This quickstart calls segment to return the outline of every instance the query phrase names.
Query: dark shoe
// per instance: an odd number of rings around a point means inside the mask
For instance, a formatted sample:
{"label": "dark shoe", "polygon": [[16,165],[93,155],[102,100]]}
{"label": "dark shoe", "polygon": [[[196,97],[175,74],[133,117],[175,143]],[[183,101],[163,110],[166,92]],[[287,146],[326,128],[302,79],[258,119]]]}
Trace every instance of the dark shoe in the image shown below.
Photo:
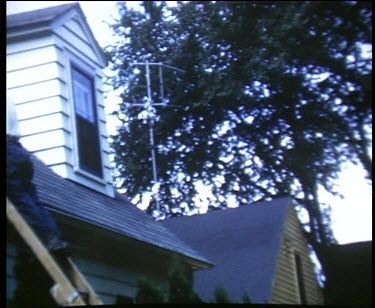
{"label": "dark shoe", "polygon": [[53,256],[56,262],[58,263],[65,275],[69,276],[71,270],[71,266],[69,260],[68,261],[69,256],[66,252],[65,250],[60,250],[53,253]]}
{"label": "dark shoe", "polygon": [[66,242],[56,237],[52,237],[47,243],[46,246],[49,251],[53,254],[64,254],[68,257],[70,254],[70,245]]}
{"label": "dark shoe", "polygon": [[54,246],[52,250],[50,250],[51,253],[56,262],[58,263],[65,275],[69,276],[71,270],[71,266],[68,259],[70,257],[71,253],[69,245],[65,242],[61,241],[59,245]]}
{"label": "dark shoe", "polygon": [[61,266],[63,271],[67,274],[68,274],[70,269],[70,265],[68,259],[71,254],[71,252],[70,245],[66,242],[56,237],[54,237],[49,240],[47,244],[47,248],[50,252],[57,263]]}

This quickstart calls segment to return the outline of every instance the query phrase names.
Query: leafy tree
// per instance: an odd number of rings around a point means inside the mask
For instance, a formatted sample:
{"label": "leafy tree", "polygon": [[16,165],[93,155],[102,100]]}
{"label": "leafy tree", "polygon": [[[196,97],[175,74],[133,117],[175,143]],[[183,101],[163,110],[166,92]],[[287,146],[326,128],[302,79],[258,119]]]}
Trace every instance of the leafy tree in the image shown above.
{"label": "leafy tree", "polygon": [[[188,270],[185,263],[179,257],[172,257],[168,274],[168,283],[169,287],[167,288],[157,284],[145,278],[141,278],[138,282],[138,291],[136,295],[136,303],[161,303],[184,304],[192,304],[205,303],[193,289],[193,280],[191,276],[192,273]],[[221,287],[217,287],[214,292],[214,303],[235,303],[229,299],[225,289]],[[244,291],[242,301],[242,303],[251,303],[250,298],[246,291]]]}
{"label": "leafy tree", "polygon": [[230,301],[228,297],[227,293],[224,288],[218,287],[217,287],[214,292],[215,298],[215,303],[220,304],[230,303]]}
{"label": "leafy tree", "polygon": [[243,293],[242,299],[242,303],[246,304],[250,304],[251,303],[251,299],[249,295],[245,290]]}
{"label": "leafy tree", "polygon": [[241,301],[237,301],[237,302],[230,299],[229,298],[227,292],[224,288],[220,287],[216,287],[214,291],[214,299],[215,297],[214,303],[219,304],[241,303],[244,304],[251,304],[251,302],[250,297],[246,291],[243,292],[243,295]]}
{"label": "leafy tree", "polygon": [[166,294],[162,287],[158,286],[154,283],[150,281],[145,278],[140,278],[138,282],[138,291],[136,295],[135,300],[137,304],[163,303],[166,302]]}
{"label": "leafy tree", "polygon": [[193,291],[193,280],[188,270],[182,260],[178,258],[174,258],[171,263],[171,267],[169,273],[169,303],[181,304],[186,303],[200,303],[202,302],[198,295]]}
{"label": "leafy tree", "polygon": [[189,272],[181,259],[177,257],[173,257],[170,263],[170,267],[168,273],[168,288],[166,288],[156,284],[145,278],[141,278],[138,283],[139,288],[136,297],[136,303],[163,303],[186,304],[203,303],[199,297],[193,290],[192,282],[193,282]]}
{"label": "leafy tree", "polygon": [[[248,204],[261,198],[269,198],[281,194],[292,195],[299,208],[305,208],[309,215],[308,227],[315,241],[326,243],[334,241],[329,222],[329,214],[321,208],[317,190],[321,186],[331,193],[338,194],[333,185],[343,162],[351,161],[362,165],[372,180],[372,159],[368,150],[371,145],[372,113],[372,56],[364,56],[363,47],[370,48],[372,41],[372,3],[367,1],[260,1],[178,2],[174,8],[161,1],[144,1],[142,11],[129,10],[124,1],[118,4],[121,19],[112,26],[120,41],[105,50],[115,75],[107,81],[116,89],[122,89],[121,98],[123,102],[115,113],[122,124],[112,142],[120,187],[125,189],[131,197],[151,192],[153,184],[150,156],[149,125],[153,124],[159,183],[158,194],[162,207],[155,212],[155,201],[148,208],[148,212],[164,217],[183,215],[197,209],[197,188],[199,183],[210,189],[209,209],[226,207],[230,199],[235,199],[238,205]],[[165,107],[148,107],[147,113],[139,103],[164,103]],[[145,65],[133,65],[147,62],[164,64],[164,66],[150,65],[149,75],[145,74]],[[162,67],[162,85],[159,71]]]}

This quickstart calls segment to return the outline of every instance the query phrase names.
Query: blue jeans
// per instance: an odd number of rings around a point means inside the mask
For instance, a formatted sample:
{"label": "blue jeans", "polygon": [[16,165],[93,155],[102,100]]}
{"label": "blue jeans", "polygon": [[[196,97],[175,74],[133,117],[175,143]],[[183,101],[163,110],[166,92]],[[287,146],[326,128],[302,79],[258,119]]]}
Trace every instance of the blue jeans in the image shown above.
{"label": "blue jeans", "polygon": [[50,213],[39,203],[34,184],[32,183],[33,173],[33,164],[31,160],[30,153],[22,146],[17,137],[7,136],[7,196],[21,214],[30,225],[41,240],[46,244],[53,238],[60,239],[61,234],[56,223]]}

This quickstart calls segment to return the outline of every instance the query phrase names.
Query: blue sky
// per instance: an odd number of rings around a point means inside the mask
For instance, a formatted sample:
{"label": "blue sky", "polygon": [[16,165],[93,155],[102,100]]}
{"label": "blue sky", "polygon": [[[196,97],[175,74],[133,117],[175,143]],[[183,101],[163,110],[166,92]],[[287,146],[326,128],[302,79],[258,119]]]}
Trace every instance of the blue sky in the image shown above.
{"label": "blue sky", "polygon": [[[340,244],[352,242],[372,240],[372,185],[363,179],[365,174],[362,169],[348,163],[344,168],[337,183],[340,191],[343,195],[345,199],[340,199],[322,191],[320,193],[320,201],[331,204],[333,210],[332,217],[334,233]],[[99,44],[104,46],[112,42],[113,38],[110,30],[103,20],[110,22],[112,20],[111,15],[116,17],[115,1],[79,1],[88,21]],[[66,3],[71,3],[76,1],[7,1],[7,14],[9,14],[51,6]],[[109,118],[109,130],[115,129]],[[114,96],[110,96],[107,103],[116,100]],[[131,4],[136,6],[139,1],[129,1]],[[109,106],[107,113],[109,113],[113,107]]]}

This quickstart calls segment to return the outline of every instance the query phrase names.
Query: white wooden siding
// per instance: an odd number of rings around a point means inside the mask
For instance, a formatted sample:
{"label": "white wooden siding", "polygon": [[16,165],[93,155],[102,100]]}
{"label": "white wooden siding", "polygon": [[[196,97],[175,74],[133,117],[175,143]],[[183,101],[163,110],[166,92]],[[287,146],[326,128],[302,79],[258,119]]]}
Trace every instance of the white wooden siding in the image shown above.
{"label": "white wooden siding", "polygon": [[97,111],[98,109],[98,120],[102,122],[100,124],[102,125],[106,123],[106,118],[104,106],[98,106]]}
{"label": "white wooden siding", "polygon": [[[102,96],[104,92],[103,88],[103,84],[102,80],[104,76],[103,74],[96,74],[95,77],[96,89],[98,93],[97,92],[98,97],[102,98]],[[100,99],[98,103],[99,105],[99,106],[103,107],[105,106],[103,100],[104,99]]]}
{"label": "white wooden siding", "polygon": [[56,30],[57,35],[58,35],[64,40],[69,43],[74,50],[82,56],[87,57],[91,59],[96,59],[96,56],[94,52],[88,42],[82,40],[69,30],[64,26]]}
{"label": "white wooden siding", "polygon": [[[55,33],[59,41],[58,43],[60,46],[64,45],[68,45],[72,52],[76,54],[80,57],[91,61],[97,68],[99,65],[98,59],[94,50],[93,43],[89,39],[84,33],[82,26],[78,24],[77,20],[71,20],[54,30]],[[76,29],[79,32],[75,32]]]}
{"label": "white wooden siding", "polygon": [[11,87],[16,87],[28,85],[34,83],[38,83],[49,80],[58,79],[62,74],[62,68],[55,62],[49,62],[51,63],[40,64],[42,65],[27,68],[25,69],[20,69],[12,71],[7,74],[7,82],[13,86]]}
{"label": "white wooden siding", "polygon": [[78,37],[84,42],[89,45],[90,45],[90,42],[86,34],[85,35],[85,31],[83,28],[82,24],[81,24],[78,16],[76,15],[68,21],[63,25]]}
{"label": "white wooden siding", "polygon": [[[16,53],[11,53],[7,54],[7,72],[11,72],[17,70],[33,67],[41,65],[52,62],[56,62],[58,60],[58,56],[56,50],[56,46],[51,45],[47,45],[42,47],[30,49],[30,48],[24,51],[20,51]],[[29,42],[30,45],[34,42]],[[8,47],[7,51],[10,49]]]}
{"label": "white wooden siding", "polygon": [[311,258],[310,258],[306,239],[304,237],[297,216],[293,207],[289,207],[288,218],[284,230],[281,247],[279,254],[275,275],[271,299],[271,304],[300,304],[300,298],[295,263],[294,256],[294,252],[299,253],[301,259],[305,291],[305,293],[307,304],[315,305],[319,305],[323,304],[323,294],[314,272],[314,267]]}
{"label": "white wooden siding", "polygon": [[[70,170],[67,166],[66,162],[63,163],[54,165],[50,165],[50,168],[57,174],[64,178],[69,178],[69,173],[68,171]],[[36,155],[39,159],[39,153],[40,152],[36,153]]]}
{"label": "white wooden siding", "polygon": [[74,164],[74,160],[73,155],[71,149],[69,149],[63,146],[60,146],[62,147],[51,148],[41,151],[34,152],[35,155],[46,164],[50,166],[61,164],[66,164],[67,162],[70,166]]}
{"label": "white wooden siding", "polygon": [[46,115],[20,120],[19,124],[21,132],[25,132],[24,135],[30,135],[45,132],[43,131],[48,131],[60,129],[64,129],[71,132],[70,123],[68,116],[59,112],[60,113],[53,113]]}
{"label": "white wooden siding", "polygon": [[[7,51],[7,55],[9,55],[21,52],[23,53],[30,50],[38,49],[43,48],[54,45],[54,41],[52,37],[50,36],[42,36],[44,37],[38,36],[40,37],[35,37],[31,39],[19,40],[18,40],[16,44],[12,43],[12,44],[7,43],[6,49]],[[7,69],[8,71],[8,66]]]}
{"label": "white wooden siding", "polygon": [[33,83],[26,85],[11,88],[8,93],[15,98],[16,104],[21,103],[39,100],[48,97],[52,97],[61,95],[66,96],[65,89],[65,83],[60,79],[55,79],[46,81]]}
{"label": "white wooden siding", "polygon": [[55,113],[60,112],[66,115],[70,114],[69,113],[68,108],[65,98],[64,100],[61,96],[56,96],[52,97],[49,97],[28,103],[20,104],[17,105],[17,115],[19,120],[22,120],[36,117]]}
{"label": "white wooden siding", "polygon": [[[46,163],[57,173],[61,176],[69,178],[110,196],[114,196],[112,174],[112,167],[109,161],[109,146],[107,138],[105,109],[104,109],[101,61],[97,56],[94,43],[87,34],[87,26],[78,13],[70,12],[53,24],[53,32],[43,37],[33,38],[7,43],[7,91],[15,99],[18,116],[20,121],[21,141],[25,147]],[[70,60],[72,55],[91,73],[95,80],[95,87],[100,141],[102,149],[103,181],[88,177],[76,172],[78,164],[75,136],[73,98],[70,76]]]}
{"label": "white wooden siding", "polygon": [[48,131],[32,135],[23,136],[21,139],[22,144],[30,151],[33,152],[44,150],[61,146],[66,146],[72,149],[72,145],[69,141],[68,136],[69,138],[69,133],[60,129],[56,130]]}

